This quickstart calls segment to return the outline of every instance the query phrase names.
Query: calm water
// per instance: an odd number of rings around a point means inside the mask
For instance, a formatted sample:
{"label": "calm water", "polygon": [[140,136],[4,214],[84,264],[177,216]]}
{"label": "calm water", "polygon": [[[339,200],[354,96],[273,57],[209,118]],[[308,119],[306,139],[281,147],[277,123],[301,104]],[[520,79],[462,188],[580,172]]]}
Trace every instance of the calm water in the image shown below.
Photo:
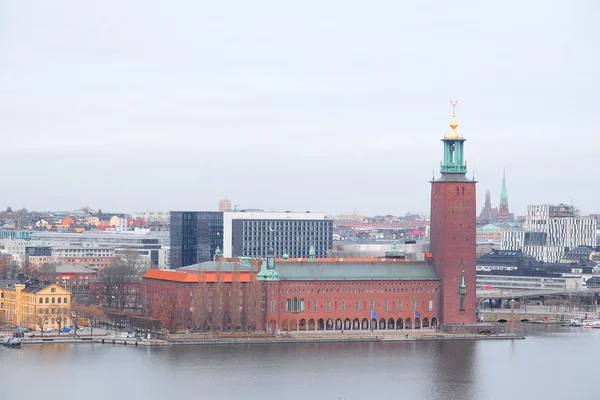
{"label": "calm water", "polygon": [[170,399],[174,397],[201,399],[345,399],[349,400],[373,398],[412,399],[600,399],[600,387],[596,384],[600,351],[600,329],[541,328],[525,324],[527,339],[523,341],[455,341],[394,343],[220,346],[208,347],[140,348],[106,345],[62,345],[26,347],[20,350],[0,349],[0,399]]}

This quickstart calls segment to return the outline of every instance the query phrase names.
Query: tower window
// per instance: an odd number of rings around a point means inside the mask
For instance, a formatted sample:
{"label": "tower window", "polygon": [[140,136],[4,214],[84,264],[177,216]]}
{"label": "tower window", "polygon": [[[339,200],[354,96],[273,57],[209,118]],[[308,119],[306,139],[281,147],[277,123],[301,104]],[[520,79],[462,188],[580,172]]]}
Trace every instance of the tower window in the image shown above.
{"label": "tower window", "polygon": [[459,195],[459,188],[457,185],[456,190],[456,194]]}
{"label": "tower window", "polygon": [[465,190],[463,186],[462,188],[462,193],[463,197],[465,193]]}

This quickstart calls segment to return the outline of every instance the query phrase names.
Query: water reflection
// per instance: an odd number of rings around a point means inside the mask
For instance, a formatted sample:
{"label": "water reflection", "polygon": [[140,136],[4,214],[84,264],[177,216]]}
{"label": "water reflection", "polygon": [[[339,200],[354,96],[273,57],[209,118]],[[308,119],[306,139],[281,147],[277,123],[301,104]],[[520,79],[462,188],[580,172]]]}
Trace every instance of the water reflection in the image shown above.
{"label": "water reflection", "polygon": [[[595,381],[595,354],[600,354],[600,329],[577,330],[533,327],[526,341],[461,341],[382,343],[351,343],[256,345],[193,347],[138,348],[107,345],[58,345],[25,347],[20,351],[0,349],[0,383],[2,398],[19,398],[63,399],[74,393],[87,400],[120,398],[153,400],[177,397],[192,397],[196,399],[274,399],[361,399],[377,397],[387,398],[472,399],[571,398],[575,387],[578,399],[600,399],[590,383]],[[554,384],[555,377],[562,383]]]}

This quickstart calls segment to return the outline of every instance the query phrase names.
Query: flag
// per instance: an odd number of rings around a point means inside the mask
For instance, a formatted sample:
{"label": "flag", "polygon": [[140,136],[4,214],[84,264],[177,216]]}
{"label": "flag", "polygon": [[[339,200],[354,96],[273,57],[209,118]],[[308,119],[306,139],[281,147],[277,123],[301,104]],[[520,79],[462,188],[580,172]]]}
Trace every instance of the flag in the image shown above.
{"label": "flag", "polygon": [[376,312],[373,310],[371,310],[371,318],[373,319],[377,319]]}
{"label": "flag", "polygon": [[416,318],[420,318],[421,317],[420,313],[416,311],[416,308],[414,311],[414,315]]}

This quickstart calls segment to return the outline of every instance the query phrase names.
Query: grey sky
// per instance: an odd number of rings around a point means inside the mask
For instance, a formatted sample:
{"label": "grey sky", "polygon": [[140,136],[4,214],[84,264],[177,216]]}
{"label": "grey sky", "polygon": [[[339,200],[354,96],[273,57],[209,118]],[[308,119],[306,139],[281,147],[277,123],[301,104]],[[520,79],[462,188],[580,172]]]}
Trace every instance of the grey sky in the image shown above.
{"label": "grey sky", "polygon": [[223,195],[244,207],[337,213],[356,210],[369,214],[428,211],[432,169],[438,175],[442,149],[440,138],[450,130],[450,99],[458,99],[458,131],[465,136],[469,175],[475,170],[480,208],[487,188],[491,189],[493,205],[498,203],[502,172],[506,166],[510,207],[520,215],[528,203],[576,202],[585,213],[600,212],[597,200],[600,117],[600,27],[600,6],[595,2],[508,1],[504,2],[304,1],[295,4],[279,1],[47,1],[5,0],[0,3],[0,127],[3,173],[0,207],[40,209],[68,209],[86,205],[107,210],[214,209]]}

